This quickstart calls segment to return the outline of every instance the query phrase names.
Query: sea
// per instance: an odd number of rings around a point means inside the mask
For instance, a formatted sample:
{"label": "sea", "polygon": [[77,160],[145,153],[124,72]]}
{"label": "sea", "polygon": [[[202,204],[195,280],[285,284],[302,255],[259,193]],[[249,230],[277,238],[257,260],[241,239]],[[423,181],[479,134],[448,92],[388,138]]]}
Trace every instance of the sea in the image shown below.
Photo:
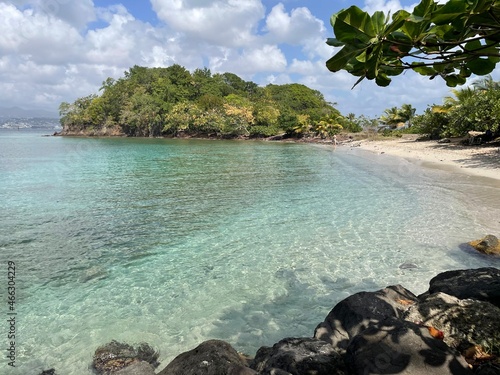
{"label": "sea", "polygon": [[312,337],[315,328],[339,301],[359,291],[372,291],[399,283],[416,294],[426,292],[430,278],[446,270],[500,266],[500,260],[476,253],[465,243],[490,234],[500,235],[500,182],[423,166],[408,160],[370,153],[354,147],[313,144],[255,141],[133,138],[52,137],[58,122],[39,127],[0,127],[0,317],[1,374],[35,375],[52,368],[64,375],[90,375],[92,357],[97,348],[113,340],[133,345],[145,342],[160,352],[161,369],[180,353],[191,349],[207,339],[224,339],[237,350],[252,356],[260,346],[270,346],[286,337]]}

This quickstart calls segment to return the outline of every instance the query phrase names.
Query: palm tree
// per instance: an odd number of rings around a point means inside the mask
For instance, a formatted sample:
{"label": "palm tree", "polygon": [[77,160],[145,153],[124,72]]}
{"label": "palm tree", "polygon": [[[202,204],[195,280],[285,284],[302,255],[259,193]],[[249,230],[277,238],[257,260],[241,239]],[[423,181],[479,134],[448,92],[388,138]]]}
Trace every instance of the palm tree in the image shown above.
{"label": "palm tree", "polygon": [[401,107],[400,111],[400,115],[404,122],[408,124],[408,127],[411,127],[412,123],[411,122],[414,116],[415,116],[416,110],[417,109],[413,108],[411,104],[403,104]]}
{"label": "palm tree", "polygon": [[401,122],[404,122],[402,117],[401,116],[399,108],[395,107],[388,109],[385,110],[383,115],[380,117],[380,121],[384,124],[385,124],[392,128],[396,128]]}
{"label": "palm tree", "polygon": [[480,80],[476,81],[472,83],[473,87],[477,90],[484,91],[492,90],[496,90],[500,89],[500,82],[495,82],[491,76],[492,75],[488,75],[488,76]]}
{"label": "palm tree", "polygon": [[408,124],[408,126],[411,126],[411,120],[415,115],[416,109],[410,104],[402,104],[401,108],[393,107],[384,111],[385,114],[380,117],[380,121],[385,124],[390,126],[391,128],[395,128],[403,124]]}
{"label": "palm tree", "polygon": [[436,113],[444,113],[444,114],[448,113],[461,105],[469,99],[475,95],[475,89],[470,89],[472,88],[468,87],[460,90],[454,89],[450,91],[453,93],[454,97],[450,96],[445,97],[443,101],[444,102],[442,106],[436,105],[432,107],[432,111]]}

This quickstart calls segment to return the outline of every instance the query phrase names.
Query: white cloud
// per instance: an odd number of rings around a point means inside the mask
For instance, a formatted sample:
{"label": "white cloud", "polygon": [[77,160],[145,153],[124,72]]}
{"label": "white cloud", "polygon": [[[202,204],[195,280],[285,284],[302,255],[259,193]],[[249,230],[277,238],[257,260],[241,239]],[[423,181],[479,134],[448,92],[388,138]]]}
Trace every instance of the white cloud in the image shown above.
{"label": "white cloud", "polygon": [[185,33],[189,37],[194,37],[201,41],[223,46],[239,47],[247,44],[253,39],[259,21],[264,17],[265,11],[264,7],[260,0],[155,0],[151,0],[153,7],[159,18],[171,28],[179,32]]}
{"label": "white cloud", "polygon": [[48,16],[59,19],[78,29],[82,29],[90,22],[94,21],[96,18],[93,0],[81,0],[77,1],[67,0],[16,0],[11,2],[18,7],[31,9],[35,10],[37,14]]}
{"label": "white cloud", "polygon": [[279,43],[287,43],[293,45],[299,45],[310,39],[314,38],[325,33],[325,28],[322,21],[313,16],[308,8],[302,7],[293,9],[289,15],[286,11],[284,5],[281,3],[273,7],[266,19],[266,24],[265,29],[269,32],[268,37],[273,41]]}
{"label": "white cloud", "polygon": [[387,14],[388,13],[394,14],[397,11],[403,9],[409,11],[413,10],[414,6],[418,4],[418,1],[414,4],[409,6],[403,7],[399,0],[366,0],[363,10],[372,15],[376,11],[382,11]]}
{"label": "white cloud", "polygon": [[250,76],[253,74],[261,72],[283,72],[287,66],[287,61],[283,52],[276,45],[264,45],[260,47],[245,49],[239,53],[226,49],[222,49],[223,56],[211,60],[212,64],[211,68],[215,68],[216,71],[223,72],[231,72],[240,75]]}

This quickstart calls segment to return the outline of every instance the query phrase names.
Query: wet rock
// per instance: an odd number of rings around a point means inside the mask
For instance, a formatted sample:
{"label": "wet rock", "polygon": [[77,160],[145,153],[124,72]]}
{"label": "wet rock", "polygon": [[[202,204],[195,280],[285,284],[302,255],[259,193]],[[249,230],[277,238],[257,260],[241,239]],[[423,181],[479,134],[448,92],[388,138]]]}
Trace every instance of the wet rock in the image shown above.
{"label": "wet rock", "polygon": [[439,374],[444,375],[472,375],[472,372],[463,358],[442,341],[432,337],[426,328],[410,322],[394,321],[393,325],[387,325],[383,327],[371,326],[355,337],[350,343],[346,352],[345,360],[351,374],[361,375],[378,374],[394,374],[401,373],[415,375]]}
{"label": "wet rock", "polygon": [[257,373],[245,365],[243,360],[233,347],[224,341],[216,340],[209,340],[204,342],[194,349],[179,355],[157,375],[218,375],[222,374],[227,375],[251,375]]}
{"label": "wet rock", "polygon": [[375,326],[383,325],[386,320],[390,325],[392,320],[399,319],[407,308],[418,301],[415,295],[400,285],[391,286],[375,292],[363,292],[357,293],[341,301],[333,308],[324,321],[317,326],[314,335],[315,338],[322,340],[342,349],[346,349],[350,339],[371,326]]}
{"label": "wet rock", "polygon": [[116,372],[115,375],[155,375],[155,370],[153,366],[148,363],[144,361],[139,361],[141,362],[136,362]]}
{"label": "wet rock", "polygon": [[478,251],[485,254],[492,255],[500,255],[500,242],[496,236],[492,235],[486,235],[483,239],[469,242],[469,244],[473,247]]}
{"label": "wet rock", "polygon": [[323,341],[312,338],[286,338],[275,344],[272,348],[264,347],[258,350],[251,367],[263,375],[285,374],[290,375],[314,374],[317,375],[345,375],[345,366],[340,354],[334,347]]}
{"label": "wet rock", "polygon": [[454,296],[460,299],[465,299],[469,298],[478,300],[487,301],[500,308],[500,270],[495,268],[480,268],[476,269],[449,271],[440,274],[430,280],[429,294],[441,292]]}
{"label": "wet rock", "polygon": [[399,265],[399,268],[404,270],[409,269],[417,269],[418,267],[418,265],[408,262],[406,262]]}
{"label": "wet rock", "polygon": [[98,348],[95,352],[92,365],[97,374],[103,375],[116,374],[121,370],[133,365],[135,369],[138,363],[144,362],[150,365],[153,369],[159,365],[158,361],[159,353],[157,352],[146,343],[142,343],[136,348],[130,345],[118,342],[113,340],[109,343]]}
{"label": "wet rock", "polygon": [[491,348],[494,355],[500,355],[500,318],[500,309],[488,302],[469,299],[462,300],[452,296],[442,293],[436,293],[421,297],[419,303],[410,307],[405,316],[407,320],[419,323],[436,328],[444,333],[444,342],[461,352],[473,346],[479,345],[485,348]]}

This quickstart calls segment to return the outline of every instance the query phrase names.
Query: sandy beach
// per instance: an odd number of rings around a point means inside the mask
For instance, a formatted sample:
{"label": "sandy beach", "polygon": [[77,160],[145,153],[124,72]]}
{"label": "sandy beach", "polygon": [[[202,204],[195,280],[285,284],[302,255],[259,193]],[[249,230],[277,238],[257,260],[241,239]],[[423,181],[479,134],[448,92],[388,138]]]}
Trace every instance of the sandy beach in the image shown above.
{"label": "sandy beach", "polygon": [[436,141],[416,141],[410,137],[404,137],[399,139],[375,140],[369,140],[355,141],[351,143],[345,143],[342,145],[350,147],[357,146],[363,150],[369,151],[379,155],[386,154],[404,158],[425,166],[450,169],[460,172],[495,179],[500,182],[500,147],[483,145],[479,146],[463,146],[457,140],[450,143],[439,143]]}

